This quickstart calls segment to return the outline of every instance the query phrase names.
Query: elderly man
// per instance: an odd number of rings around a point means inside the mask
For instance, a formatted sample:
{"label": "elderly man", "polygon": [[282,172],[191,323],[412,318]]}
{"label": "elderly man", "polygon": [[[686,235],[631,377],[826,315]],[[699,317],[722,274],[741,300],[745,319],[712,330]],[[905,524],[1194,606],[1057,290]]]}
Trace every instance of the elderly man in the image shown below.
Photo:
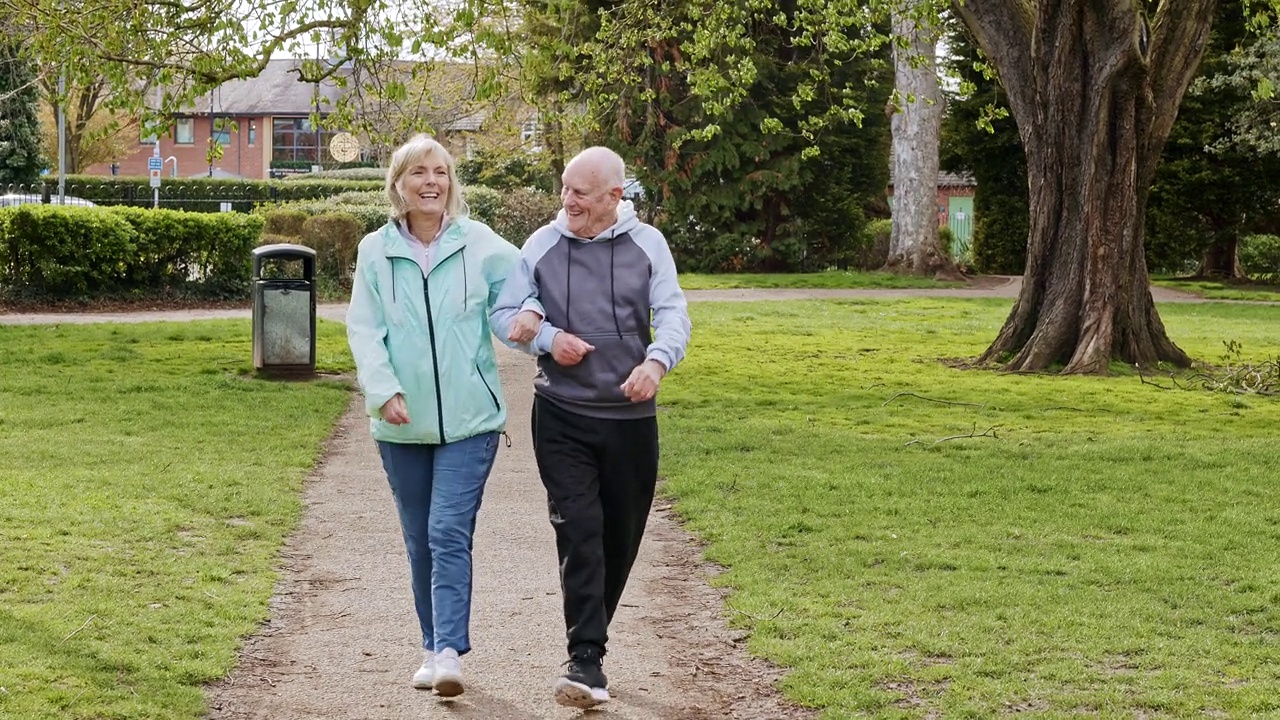
{"label": "elderly man", "polygon": [[659,451],[655,396],[662,378],[684,357],[691,326],[669,247],[659,230],[638,220],[631,203],[621,200],[625,175],[623,159],[607,148],[591,147],[572,159],[563,173],[562,209],[554,221],[529,237],[490,317],[495,334],[539,356],[533,412],[533,442],[540,475],[548,494],[550,517],[556,536],[569,656],[568,670],[555,684],[555,700],[562,705],[587,709],[610,699],[601,665],[608,641],[607,632],[638,551],[655,491]]}

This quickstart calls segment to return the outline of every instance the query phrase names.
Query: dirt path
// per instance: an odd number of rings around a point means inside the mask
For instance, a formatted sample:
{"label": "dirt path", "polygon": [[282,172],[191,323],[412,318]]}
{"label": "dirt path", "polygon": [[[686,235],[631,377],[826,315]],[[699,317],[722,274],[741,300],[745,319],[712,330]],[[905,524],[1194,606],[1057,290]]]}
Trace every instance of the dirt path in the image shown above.
{"label": "dirt path", "polygon": [[[472,653],[464,659],[468,690],[455,702],[410,688],[408,681],[420,658],[406,562],[391,498],[358,400],[345,415],[321,464],[306,487],[303,524],[285,549],[286,572],[278,586],[269,624],[245,646],[240,665],[229,679],[209,689],[211,718],[222,720],[309,718],[483,718],[487,720],[574,717],[582,713],[555,707],[549,691],[564,659],[555,548],[529,441],[532,360],[501,347],[500,368],[511,411],[508,430],[513,444],[501,449],[484,500],[476,536]],[[614,626],[606,666],[616,699],[598,717],[659,719],[690,718],[808,718],[808,713],[784,706],[771,686],[777,671],[747,656],[721,618],[722,597],[707,585],[697,546],[661,508],[651,518],[651,527]]]}

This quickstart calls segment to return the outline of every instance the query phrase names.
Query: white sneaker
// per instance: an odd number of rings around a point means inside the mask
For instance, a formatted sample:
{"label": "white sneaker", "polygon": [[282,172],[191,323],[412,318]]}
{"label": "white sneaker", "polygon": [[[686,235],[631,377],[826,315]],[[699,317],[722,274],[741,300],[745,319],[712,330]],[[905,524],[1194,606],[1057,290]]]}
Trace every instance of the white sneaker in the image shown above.
{"label": "white sneaker", "polygon": [[464,690],[462,672],[458,652],[452,648],[446,648],[437,654],[435,659],[433,688],[441,697],[454,697],[462,694]]}
{"label": "white sneaker", "polygon": [[435,676],[435,653],[429,650],[424,652],[424,658],[421,667],[414,673],[412,681],[412,687],[419,689],[432,689]]}

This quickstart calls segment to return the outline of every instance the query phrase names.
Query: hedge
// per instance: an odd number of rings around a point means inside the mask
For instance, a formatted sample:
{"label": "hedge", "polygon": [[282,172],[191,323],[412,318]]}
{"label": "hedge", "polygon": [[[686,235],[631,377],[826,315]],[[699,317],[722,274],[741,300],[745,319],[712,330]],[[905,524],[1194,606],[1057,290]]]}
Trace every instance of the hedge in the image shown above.
{"label": "hedge", "polygon": [[179,296],[209,298],[240,298],[246,295],[251,277],[250,253],[262,233],[263,221],[261,217],[231,213],[209,214],[162,210],[27,205],[0,210],[0,292],[9,298],[54,299]]}
{"label": "hedge", "polygon": [[[222,211],[226,202],[234,212],[250,212],[259,204],[321,199],[347,192],[381,190],[384,183],[374,180],[312,179],[304,180],[271,180],[204,178],[164,178],[160,190],[160,204],[162,209],[214,212]],[[154,194],[147,177],[71,175],[67,177],[66,194],[86,199],[100,205],[123,205],[151,208],[154,202]],[[36,186],[12,188],[14,192],[51,195],[57,195],[56,180],[45,180]]]}

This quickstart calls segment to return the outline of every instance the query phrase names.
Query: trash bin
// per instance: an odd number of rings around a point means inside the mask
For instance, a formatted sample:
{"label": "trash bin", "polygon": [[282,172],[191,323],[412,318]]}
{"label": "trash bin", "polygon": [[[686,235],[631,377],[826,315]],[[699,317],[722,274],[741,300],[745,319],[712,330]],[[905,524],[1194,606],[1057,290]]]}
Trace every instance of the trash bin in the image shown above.
{"label": "trash bin", "polygon": [[272,244],[253,249],[253,314],[252,341],[254,366],[256,370],[273,374],[314,374],[316,355],[316,304],[314,282],[316,252],[312,248],[293,244]]}

